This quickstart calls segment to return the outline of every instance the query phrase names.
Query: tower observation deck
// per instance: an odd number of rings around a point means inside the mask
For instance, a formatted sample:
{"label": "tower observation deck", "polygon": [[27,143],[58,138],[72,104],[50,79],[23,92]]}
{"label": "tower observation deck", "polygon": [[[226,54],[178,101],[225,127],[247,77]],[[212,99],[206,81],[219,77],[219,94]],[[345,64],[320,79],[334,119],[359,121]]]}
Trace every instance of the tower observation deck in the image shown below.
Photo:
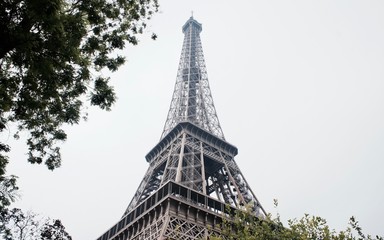
{"label": "tower observation deck", "polygon": [[161,137],[159,142],[146,156],[149,167],[132,199],[120,220],[96,240],[117,240],[176,239],[185,239],[190,240],[205,239],[212,235],[220,235],[220,224],[225,217],[229,217],[236,209],[240,210],[249,205],[252,212],[259,218],[265,218],[265,211],[244,177],[234,159],[238,152],[237,148],[226,141],[217,116],[210,90],[200,37],[203,26],[192,17],[182,27],[184,38],[175,86],[170,107]]}

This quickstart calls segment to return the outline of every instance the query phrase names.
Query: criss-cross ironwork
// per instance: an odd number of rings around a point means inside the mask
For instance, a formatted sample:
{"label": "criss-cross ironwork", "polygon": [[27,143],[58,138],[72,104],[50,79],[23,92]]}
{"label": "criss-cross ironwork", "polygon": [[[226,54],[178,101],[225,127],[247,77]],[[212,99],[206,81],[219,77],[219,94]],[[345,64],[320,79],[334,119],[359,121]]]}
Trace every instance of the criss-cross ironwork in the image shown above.
{"label": "criss-cross ironwork", "polygon": [[249,207],[256,217],[264,218],[265,212],[240,170],[234,159],[238,152],[237,148],[226,141],[218,120],[210,91],[200,38],[202,25],[191,17],[182,28],[185,36],[178,71],[177,78],[169,112],[160,141],[146,156],[149,167],[121,220],[101,236],[98,240],[112,240],[183,239],[204,239],[209,236],[220,235],[220,224],[223,218],[230,218],[235,211]]}
{"label": "criss-cross ironwork", "polygon": [[219,138],[224,139],[224,135],[219,123],[212,97],[209,85],[207,72],[204,59],[203,51],[200,38],[200,34],[203,26],[191,17],[183,27],[184,39],[179,65],[175,87],[168,115],[161,138],[170,132],[178,123],[188,121],[206,130]]}

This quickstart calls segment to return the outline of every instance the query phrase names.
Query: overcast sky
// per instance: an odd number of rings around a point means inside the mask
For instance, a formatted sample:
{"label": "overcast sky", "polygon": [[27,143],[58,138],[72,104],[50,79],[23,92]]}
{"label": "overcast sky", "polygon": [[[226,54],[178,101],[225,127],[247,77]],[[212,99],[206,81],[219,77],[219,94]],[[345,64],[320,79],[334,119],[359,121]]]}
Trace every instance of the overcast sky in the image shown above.
{"label": "overcast sky", "polygon": [[[212,94],[223,131],[228,142],[238,147],[239,153],[235,159],[254,192],[266,210],[273,213],[273,198],[279,199],[279,212],[283,220],[302,216],[306,213],[322,216],[327,219],[332,228],[345,229],[350,216],[355,215],[366,233],[384,235],[384,60],[384,1],[356,0],[323,1],[299,0],[238,1],[200,0],[160,1],[161,11],[149,23],[148,31],[138,46],[127,48],[124,52],[128,62],[116,73],[110,75],[119,99],[111,112],[105,112],[92,107],[88,108],[89,120],[77,126],[68,127],[68,139],[62,146],[63,166],[51,173],[43,166],[31,166],[27,161],[25,143],[8,140],[12,145],[11,162],[7,173],[18,175],[22,198],[15,206],[29,209],[47,216],[61,219],[74,239],[84,240],[97,238],[120,219],[136,190],[148,166],[144,156],[159,142],[172,96],[183,39],[181,28],[192,14],[204,26],[201,36]],[[158,34],[158,41],[149,40],[152,31]]]}

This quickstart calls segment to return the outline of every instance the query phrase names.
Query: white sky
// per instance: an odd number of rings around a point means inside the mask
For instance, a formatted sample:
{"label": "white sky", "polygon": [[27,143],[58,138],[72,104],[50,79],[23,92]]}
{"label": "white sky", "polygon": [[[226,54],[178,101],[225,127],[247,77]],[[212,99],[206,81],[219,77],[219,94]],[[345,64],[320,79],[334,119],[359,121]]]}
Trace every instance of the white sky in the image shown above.
{"label": "white sky", "polygon": [[[331,0],[327,1],[303,0],[238,1],[160,0],[161,11],[149,24],[148,36],[143,36],[139,46],[127,48],[124,52],[128,61],[118,72],[110,75],[119,98],[111,113],[89,107],[89,121],[68,128],[68,139],[62,146],[63,166],[51,173],[43,166],[32,166],[26,162],[26,146],[21,142],[8,141],[13,147],[8,173],[18,175],[22,198],[16,205],[55,218],[61,219],[74,239],[95,239],[121,218],[148,166],[144,157],[158,142],[163,129],[174,86],[183,38],[181,28],[194,10],[194,18],[203,24],[201,36],[210,84],[217,112],[227,141],[240,148],[236,161],[253,190],[267,211],[274,213],[273,198],[279,199],[279,212],[283,220],[302,216],[306,213],[319,215],[327,219],[331,227],[340,230],[345,228],[350,216],[355,215],[366,233],[384,235],[384,173],[384,1]],[[153,42],[148,37],[152,31],[158,33],[159,39]]]}

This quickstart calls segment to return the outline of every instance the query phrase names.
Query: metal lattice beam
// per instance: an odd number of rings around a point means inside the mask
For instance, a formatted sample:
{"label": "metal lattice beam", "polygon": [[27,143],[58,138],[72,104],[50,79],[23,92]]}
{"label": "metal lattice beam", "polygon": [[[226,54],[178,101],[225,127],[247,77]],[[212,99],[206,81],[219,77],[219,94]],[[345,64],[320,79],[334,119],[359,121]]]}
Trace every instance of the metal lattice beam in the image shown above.
{"label": "metal lattice beam", "polygon": [[178,123],[188,121],[206,130],[219,138],[224,139],[224,135],[219,122],[214,105],[209,85],[208,79],[200,37],[200,33],[202,29],[202,25],[191,17],[183,27],[184,39],[174,91],[169,111],[161,138],[168,134]]}
{"label": "metal lattice beam", "polygon": [[167,239],[185,239],[190,240],[205,239],[209,236],[220,235],[220,229],[216,229],[223,218],[229,218],[238,210],[243,210],[250,207],[255,216],[264,218],[266,213],[245,179],[234,159],[238,152],[236,147],[226,142],[218,119],[209,87],[208,80],[200,38],[201,24],[191,17],[183,27],[184,40],[175,87],[170,108],[160,141],[146,156],[149,167],[134,196],[120,221],[103,234],[98,240],[144,240]]}
{"label": "metal lattice beam", "polygon": [[133,199],[126,210],[125,214],[133,210],[149,196],[156,191],[164,184],[169,181],[173,181],[192,189],[201,192],[226,203],[232,206],[240,209],[246,206],[252,207],[256,216],[265,216],[263,208],[248,184],[236,163],[234,158],[237,151],[228,152],[226,149],[235,148],[223,140],[218,146],[217,144],[220,139],[208,132],[196,133],[200,128],[188,122],[178,125],[179,133],[160,142],[155,148],[158,148],[159,153],[149,160],[150,166],[145,175]]}

